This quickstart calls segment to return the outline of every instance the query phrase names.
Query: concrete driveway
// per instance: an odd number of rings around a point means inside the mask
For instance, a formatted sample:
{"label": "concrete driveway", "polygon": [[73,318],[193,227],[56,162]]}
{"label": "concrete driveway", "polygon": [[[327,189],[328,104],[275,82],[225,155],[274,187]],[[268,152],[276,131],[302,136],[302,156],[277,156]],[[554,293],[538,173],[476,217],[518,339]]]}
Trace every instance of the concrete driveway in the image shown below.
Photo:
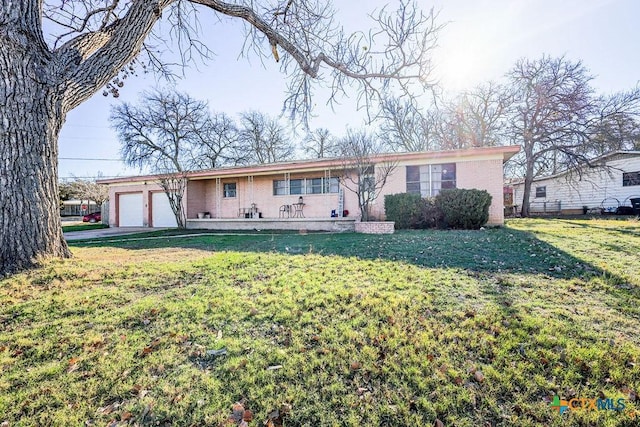
{"label": "concrete driveway", "polygon": [[117,236],[161,230],[164,228],[135,227],[111,227],[109,228],[82,231],[66,232],[65,231],[64,236],[67,241],[109,237]]}

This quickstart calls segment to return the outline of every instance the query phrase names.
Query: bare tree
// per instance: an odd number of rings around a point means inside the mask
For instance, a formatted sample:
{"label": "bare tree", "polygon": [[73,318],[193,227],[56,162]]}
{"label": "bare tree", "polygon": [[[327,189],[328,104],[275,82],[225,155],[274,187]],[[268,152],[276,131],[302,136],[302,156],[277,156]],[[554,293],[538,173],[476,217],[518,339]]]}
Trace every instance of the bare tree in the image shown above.
{"label": "bare tree", "polygon": [[69,191],[73,197],[79,198],[81,200],[86,200],[95,202],[97,206],[102,206],[103,203],[107,201],[109,197],[108,188],[107,186],[98,184],[94,181],[79,179],[75,179],[75,180],[67,184],[69,187]]}
{"label": "bare tree", "polygon": [[597,111],[589,126],[589,142],[584,150],[595,157],[599,156],[608,152],[622,150],[640,150],[640,87],[636,87],[630,90],[599,98]]}
{"label": "bare tree", "polygon": [[388,161],[379,161],[375,158],[383,152],[383,144],[364,131],[355,131],[349,130],[346,136],[339,141],[343,158],[343,164],[340,179],[341,184],[348,190],[357,195],[360,213],[362,221],[369,221],[374,219],[370,208],[381,192],[389,177],[397,167],[396,162]]}
{"label": "bare tree", "polygon": [[[213,121],[210,116],[206,102],[195,100],[186,94],[173,91],[157,89],[143,94],[141,103],[137,107],[126,102],[112,109],[111,120],[122,144],[121,153],[125,163],[159,175],[158,183],[163,188],[175,217],[178,227],[182,228],[186,227],[186,217],[182,204],[186,187],[186,172],[209,161],[213,167],[220,153],[206,150],[216,142],[208,139],[213,132],[211,128]],[[207,152],[208,157],[203,157],[202,152]]]}
{"label": "bare tree", "polygon": [[380,121],[380,136],[391,151],[413,152],[437,150],[440,146],[440,139],[437,132],[440,116],[436,110],[423,110],[419,108],[415,99],[411,98],[402,99],[395,97],[389,97],[381,102]]}
{"label": "bare tree", "polygon": [[178,228],[186,228],[186,213],[183,201],[187,186],[187,181],[186,172],[182,171],[176,171],[172,173],[167,173],[159,176],[157,181],[163,190],[168,199],[170,207],[175,217]]}
{"label": "bare tree", "polygon": [[195,169],[211,169],[222,166],[229,165],[236,165],[242,162],[245,156],[240,146],[239,131],[236,124],[233,119],[224,113],[215,113],[209,120],[203,131],[198,136],[198,140],[193,149],[193,165]]}
{"label": "bare tree", "polygon": [[478,86],[450,100],[443,101],[441,107],[439,133],[442,149],[459,149],[464,148],[494,146],[502,144],[505,140],[505,135],[507,119],[507,113],[511,100],[510,94],[505,88],[494,83],[490,82]]}
{"label": "bare tree", "polygon": [[200,147],[210,124],[210,117],[207,102],[196,100],[187,94],[168,90],[155,89],[144,93],[138,106],[127,103],[119,104],[112,109],[111,117],[112,125],[117,133],[122,145],[121,152],[124,162],[128,165],[148,170],[153,173],[181,172],[193,169],[196,162],[197,152]]}
{"label": "bare tree", "polygon": [[374,19],[374,28],[367,32],[347,36],[333,20],[334,13],[329,2],[277,0],[270,2],[243,0],[231,3],[219,0],[159,0],[139,1],[97,0],[23,0],[3,3],[0,12],[1,41],[0,51],[0,150],[5,160],[0,166],[0,273],[34,266],[39,258],[72,256],[63,237],[58,208],[58,137],[67,113],[104,88],[116,97],[127,74],[141,66],[169,73],[160,51],[153,48],[153,30],[161,19],[172,28],[168,35],[178,47],[184,64],[208,54],[215,46],[207,46],[197,38],[201,20],[220,25],[226,21],[217,18],[226,17],[244,22],[247,35],[244,53],[278,60],[290,83],[284,107],[295,117],[307,118],[313,104],[313,81],[326,81],[333,90],[333,98],[348,90],[354,90],[363,106],[375,101],[392,83],[409,92],[413,83],[422,86],[429,85],[430,55],[438,28],[434,13],[422,14],[412,2],[401,0],[397,12],[383,8]]}
{"label": "bare tree", "polygon": [[241,149],[245,154],[244,158],[239,159],[241,164],[258,164],[271,163],[289,160],[293,158],[295,147],[289,138],[286,130],[277,120],[257,111],[246,112],[241,114],[239,136],[239,142]]}
{"label": "bare tree", "polygon": [[328,130],[324,128],[318,128],[308,133],[303,143],[304,152],[307,158],[318,158],[335,157],[340,154],[340,148],[338,142]]}
{"label": "bare tree", "polygon": [[504,88],[494,83],[489,82],[452,98],[446,98],[441,94],[434,96],[433,105],[427,109],[419,108],[416,98],[391,98],[385,99],[381,105],[381,135],[393,151],[423,151],[460,149],[472,147],[493,146],[503,143],[507,115],[506,114],[510,101],[510,96]]}
{"label": "bare tree", "polygon": [[595,101],[593,90],[590,85],[591,77],[581,62],[573,62],[563,57],[557,58],[545,56],[537,60],[519,60],[508,75],[514,101],[510,116],[510,130],[516,142],[522,144],[523,152],[519,159],[524,175],[524,193],[521,212],[522,216],[529,216],[530,192],[534,178],[545,174],[557,172],[561,168],[581,159],[588,159],[581,151],[587,138],[585,127],[594,111]]}

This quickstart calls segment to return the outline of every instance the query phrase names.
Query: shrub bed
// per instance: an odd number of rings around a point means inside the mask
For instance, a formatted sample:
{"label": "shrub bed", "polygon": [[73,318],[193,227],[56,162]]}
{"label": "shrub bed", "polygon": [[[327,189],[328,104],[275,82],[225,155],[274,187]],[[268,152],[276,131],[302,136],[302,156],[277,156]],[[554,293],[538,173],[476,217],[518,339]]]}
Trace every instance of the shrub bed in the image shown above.
{"label": "shrub bed", "polygon": [[439,195],[434,198],[422,198],[419,194],[402,193],[385,196],[385,212],[387,220],[394,221],[396,229],[452,228],[457,229],[478,229],[488,221],[489,215],[489,208],[492,198],[486,190],[466,189],[449,189],[441,191]]}
{"label": "shrub bed", "polygon": [[435,205],[442,213],[444,221],[447,227],[455,229],[477,229],[484,225],[488,221],[489,215],[489,208],[491,204],[492,197],[487,191],[474,189],[449,189],[441,191],[435,199]]}

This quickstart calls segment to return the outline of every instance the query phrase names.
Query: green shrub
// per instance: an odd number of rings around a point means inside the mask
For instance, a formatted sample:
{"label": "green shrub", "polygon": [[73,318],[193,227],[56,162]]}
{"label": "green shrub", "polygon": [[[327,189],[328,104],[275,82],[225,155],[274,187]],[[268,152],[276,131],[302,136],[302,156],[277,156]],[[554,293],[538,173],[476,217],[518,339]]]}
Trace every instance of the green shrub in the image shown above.
{"label": "green shrub", "polygon": [[439,226],[442,222],[442,214],[436,206],[433,198],[422,198],[419,194],[401,193],[399,194],[385,195],[385,212],[387,220],[395,222],[395,229],[406,229],[411,228],[415,229],[432,228]]}
{"label": "green shrub", "polygon": [[411,228],[425,229],[428,228],[438,228],[443,226],[443,213],[438,207],[435,202],[435,198],[421,198],[418,215],[414,220]]}
{"label": "green shrub", "polygon": [[395,229],[403,229],[414,228],[413,224],[418,220],[420,212],[420,206],[422,198],[419,194],[399,193],[400,194],[385,195],[384,203],[386,219],[389,221],[395,221]]}
{"label": "green shrub", "polygon": [[484,225],[488,221],[489,215],[489,208],[492,198],[490,194],[484,190],[470,189],[447,189],[442,191],[435,197],[435,205],[442,213],[444,221],[448,227],[456,229],[477,229]]}

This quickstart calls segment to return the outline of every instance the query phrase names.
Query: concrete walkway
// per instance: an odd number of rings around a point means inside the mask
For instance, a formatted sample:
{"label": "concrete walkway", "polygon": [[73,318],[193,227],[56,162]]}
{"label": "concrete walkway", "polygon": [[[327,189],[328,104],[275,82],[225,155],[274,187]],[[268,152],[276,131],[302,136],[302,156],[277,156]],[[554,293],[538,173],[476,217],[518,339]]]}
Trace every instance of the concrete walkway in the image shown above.
{"label": "concrete walkway", "polygon": [[64,236],[67,241],[100,238],[133,234],[149,232],[153,231],[164,230],[164,228],[134,227],[111,227],[109,228],[82,231],[66,232],[65,231]]}

